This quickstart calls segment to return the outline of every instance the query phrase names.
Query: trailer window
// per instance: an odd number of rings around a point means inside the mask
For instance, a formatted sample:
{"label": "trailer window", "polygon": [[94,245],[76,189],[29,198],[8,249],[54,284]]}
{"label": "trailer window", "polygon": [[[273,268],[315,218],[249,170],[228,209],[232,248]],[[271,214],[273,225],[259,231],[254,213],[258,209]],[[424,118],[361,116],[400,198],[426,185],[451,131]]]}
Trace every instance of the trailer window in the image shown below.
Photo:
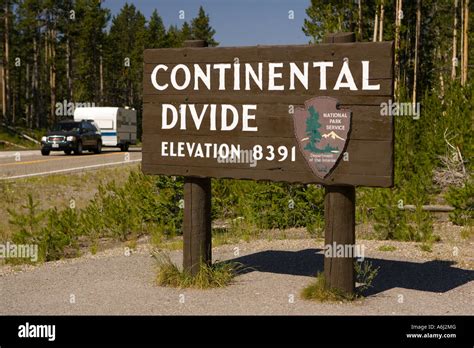
{"label": "trailer window", "polygon": [[113,120],[96,120],[96,122],[101,130],[113,130]]}

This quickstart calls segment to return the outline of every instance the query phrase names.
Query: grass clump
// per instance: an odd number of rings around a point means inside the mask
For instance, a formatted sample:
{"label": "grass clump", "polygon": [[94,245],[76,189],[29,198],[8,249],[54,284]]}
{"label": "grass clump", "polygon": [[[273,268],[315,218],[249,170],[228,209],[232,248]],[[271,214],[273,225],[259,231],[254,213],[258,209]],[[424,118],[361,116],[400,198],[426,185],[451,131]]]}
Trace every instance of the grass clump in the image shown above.
{"label": "grass clump", "polygon": [[345,293],[341,290],[334,288],[328,288],[326,279],[323,273],[317,273],[315,281],[302,290],[301,295],[302,298],[308,300],[313,300],[323,302],[329,302],[350,301],[356,299],[355,295]]}
{"label": "grass clump", "polygon": [[361,284],[356,290],[356,293],[352,294],[347,293],[339,289],[333,288],[329,288],[324,274],[320,272],[316,275],[316,279],[312,283],[302,290],[301,295],[302,299],[324,302],[331,302],[352,301],[361,297],[364,291],[371,287],[374,279],[376,278],[379,268],[374,268],[370,262],[366,261],[362,262],[355,262],[354,267],[356,275],[356,281]]}
{"label": "grass clump", "polygon": [[385,251],[389,252],[397,250],[398,249],[394,246],[388,245],[383,245],[378,248],[379,251]]}
{"label": "grass clump", "polygon": [[168,255],[160,254],[155,254],[154,257],[157,261],[158,265],[158,274],[156,280],[158,285],[163,286],[179,288],[190,288],[205,289],[225,287],[231,283],[233,279],[242,269],[242,265],[234,262],[218,262],[211,265],[201,264],[200,267],[199,272],[194,276],[178,267],[177,265],[173,263]]}
{"label": "grass clump", "polygon": [[433,246],[432,243],[422,243],[418,246],[422,251],[426,252],[430,252],[434,251],[432,249]]}
{"label": "grass clump", "polygon": [[378,273],[380,267],[374,268],[371,262],[367,261],[361,262],[354,262],[354,268],[356,275],[356,281],[361,284],[357,289],[358,293],[361,294],[368,289],[372,287],[372,284]]}
{"label": "grass clump", "polygon": [[474,230],[472,226],[469,226],[462,228],[460,233],[461,237],[461,238],[466,240],[470,239],[474,237]]}

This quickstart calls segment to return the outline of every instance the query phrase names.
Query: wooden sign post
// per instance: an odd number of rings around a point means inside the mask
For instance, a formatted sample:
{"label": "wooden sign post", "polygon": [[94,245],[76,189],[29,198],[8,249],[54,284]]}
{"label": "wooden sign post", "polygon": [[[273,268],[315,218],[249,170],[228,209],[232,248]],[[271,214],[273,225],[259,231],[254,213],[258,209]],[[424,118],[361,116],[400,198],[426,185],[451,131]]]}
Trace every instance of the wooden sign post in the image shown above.
{"label": "wooden sign post", "polygon": [[[210,265],[212,262],[212,245],[211,222],[211,179],[186,176],[184,179],[184,210],[183,233],[183,268],[193,276],[197,274],[201,263]],[[184,47],[207,47],[207,43],[203,40],[189,40],[184,43]]]}
{"label": "wooden sign post", "polygon": [[[393,42],[353,42],[353,34],[330,35],[324,44],[312,45],[237,47],[206,47],[202,41],[187,42],[185,48],[153,49],[144,51],[143,116],[143,150],[142,171],[147,174],[180,175],[185,177],[184,250],[184,268],[196,275],[200,262],[211,263],[211,178],[227,178],[321,184],[325,186],[326,244],[355,244],[355,186],[388,187],[393,186],[393,118],[381,116],[381,103],[387,103],[393,96]],[[334,257],[325,258],[325,272],[329,285],[350,292],[354,292],[354,274],[352,257]]]}
{"label": "wooden sign post", "polygon": [[[355,186],[325,186],[324,212],[325,218],[325,245],[351,245],[355,245]],[[355,282],[354,257],[324,257],[324,271],[327,287],[340,289],[348,293],[353,293],[355,289]],[[355,42],[355,37],[354,33],[340,33],[326,36],[324,40],[325,43],[340,43]]]}

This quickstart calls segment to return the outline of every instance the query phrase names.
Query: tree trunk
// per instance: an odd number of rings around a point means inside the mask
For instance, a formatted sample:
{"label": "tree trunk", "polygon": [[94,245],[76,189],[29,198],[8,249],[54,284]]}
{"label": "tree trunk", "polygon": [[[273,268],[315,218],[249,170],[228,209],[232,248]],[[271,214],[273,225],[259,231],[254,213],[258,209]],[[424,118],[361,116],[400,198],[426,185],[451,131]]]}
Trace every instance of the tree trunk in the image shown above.
{"label": "tree trunk", "polygon": [[71,49],[71,45],[70,41],[69,32],[66,41],[66,69],[67,89],[67,96],[68,102],[72,101],[73,92],[72,73],[72,68]]}
{"label": "tree trunk", "polygon": [[99,64],[100,64],[99,68],[100,88],[100,105],[103,106],[104,100],[104,89],[103,70],[103,61],[102,52],[100,52]]}
{"label": "tree trunk", "polygon": [[31,84],[30,71],[30,65],[28,62],[26,65],[26,71],[25,75],[26,81],[25,87],[25,91],[26,111],[25,109],[26,115],[26,124],[28,128],[32,128],[33,127],[32,118],[32,103],[30,94],[30,90],[32,86]]}
{"label": "tree trunk", "polygon": [[[443,72],[441,70],[439,73],[440,87],[440,91],[441,103],[444,104],[445,87],[444,80]],[[442,60],[441,50],[439,47],[436,49],[436,53],[438,62],[441,62]]]}
{"label": "tree trunk", "polygon": [[462,70],[461,83],[463,87],[466,83],[467,81],[468,67],[468,43],[469,9],[469,0],[464,0],[464,7],[463,11],[464,13],[463,18],[464,16],[463,25],[463,59]]}
{"label": "tree trunk", "polygon": [[55,61],[56,51],[55,47],[56,39],[56,32],[54,28],[50,32],[50,37],[51,41],[49,46],[50,52],[50,91],[51,89],[50,96],[50,115],[49,124],[52,125],[56,120],[55,110],[56,98],[56,68]]}
{"label": "tree trunk", "polygon": [[3,61],[0,69],[1,77],[1,84],[2,102],[2,114],[3,120],[6,124],[7,122],[5,106],[6,99],[5,88],[5,82],[4,78],[5,72]]}
{"label": "tree trunk", "polygon": [[39,104],[38,102],[39,98],[38,93],[40,92],[38,91],[39,81],[38,83],[39,77],[38,64],[39,54],[38,35],[36,28],[33,40],[33,65],[32,88],[32,100],[33,98],[32,107],[32,115],[34,122],[34,127],[40,128],[40,122],[38,108]]}
{"label": "tree trunk", "polygon": [[2,97],[3,103],[4,117],[7,122],[11,122],[10,107],[10,96],[9,61],[9,29],[10,5],[9,0],[6,0],[4,6],[4,41],[3,77],[3,93]]}
{"label": "tree trunk", "polygon": [[399,55],[400,57],[400,32],[401,20],[400,16],[402,9],[402,0],[396,0],[395,33],[395,50],[394,73],[395,77],[394,86],[394,93],[397,100],[399,96],[400,74]]}
{"label": "tree trunk", "polygon": [[384,12],[384,5],[383,0],[380,6],[380,14],[379,31],[379,40],[377,41],[383,41],[383,30]]}
{"label": "tree trunk", "polygon": [[363,35],[362,18],[362,0],[358,0],[358,29],[359,41],[363,41]]}
{"label": "tree trunk", "polygon": [[417,83],[419,59],[419,44],[420,40],[421,20],[421,0],[417,0],[416,24],[415,43],[414,69],[413,78],[412,103],[414,104],[416,103],[417,87]]}
{"label": "tree trunk", "polygon": [[453,31],[452,52],[452,62],[451,79],[455,81],[456,75],[456,70],[457,50],[457,16],[458,0],[454,0],[454,16]]}
{"label": "tree trunk", "polygon": [[460,48],[460,72],[461,84],[462,82],[463,76],[464,56],[464,0],[461,0],[461,29]]}
{"label": "tree trunk", "polygon": [[378,19],[378,13],[379,9],[377,5],[376,12],[374,22],[374,29],[373,38],[373,42],[375,42],[377,41],[378,27],[379,20]]}

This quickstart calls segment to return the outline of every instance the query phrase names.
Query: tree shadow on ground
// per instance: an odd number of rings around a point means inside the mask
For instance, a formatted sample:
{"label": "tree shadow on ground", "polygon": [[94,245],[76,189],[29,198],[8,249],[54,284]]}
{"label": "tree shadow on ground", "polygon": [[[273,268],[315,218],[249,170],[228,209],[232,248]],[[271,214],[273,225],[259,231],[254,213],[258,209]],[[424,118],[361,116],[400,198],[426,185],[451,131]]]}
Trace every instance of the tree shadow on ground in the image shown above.
{"label": "tree shadow on ground", "polygon": [[[421,263],[406,261],[366,258],[375,268],[379,268],[379,272],[373,283],[373,287],[366,291],[364,295],[373,295],[394,288],[400,288],[439,293],[448,291],[474,280],[474,271],[451,267],[456,263],[452,261],[440,260],[434,260]],[[314,276],[319,272],[323,272],[324,256],[321,249],[307,249],[299,251],[266,251],[254,253],[236,258],[230,261],[242,263],[246,268],[241,273],[246,273],[254,271],[303,276]]]}

